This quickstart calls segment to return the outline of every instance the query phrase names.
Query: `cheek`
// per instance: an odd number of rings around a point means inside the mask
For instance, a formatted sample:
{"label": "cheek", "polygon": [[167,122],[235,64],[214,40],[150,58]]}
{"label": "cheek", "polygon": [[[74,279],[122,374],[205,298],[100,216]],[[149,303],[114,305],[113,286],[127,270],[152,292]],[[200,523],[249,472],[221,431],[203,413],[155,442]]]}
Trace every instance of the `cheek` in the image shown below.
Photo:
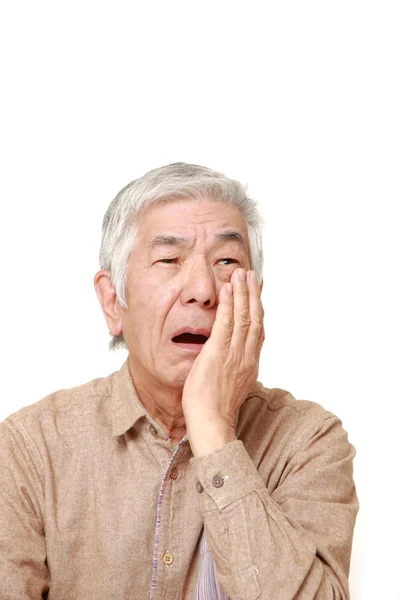
{"label": "cheek", "polygon": [[217,275],[216,279],[217,285],[220,284],[219,289],[221,288],[223,284],[229,282],[231,278],[233,272],[238,266],[236,263],[229,268],[221,269],[217,271],[216,275]]}
{"label": "cheek", "polygon": [[158,313],[159,311],[166,310],[175,302],[176,298],[179,294],[179,283],[176,278],[171,278],[171,276],[162,278],[159,276],[146,280],[140,288],[142,296],[142,303],[154,314]]}
{"label": "cheek", "polygon": [[139,336],[144,335],[146,330],[146,335],[150,340],[149,331],[159,332],[162,328],[171,308],[179,295],[179,289],[177,283],[162,284],[158,281],[147,281],[141,285],[137,284],[136,293],[128,309],[130,320]]}

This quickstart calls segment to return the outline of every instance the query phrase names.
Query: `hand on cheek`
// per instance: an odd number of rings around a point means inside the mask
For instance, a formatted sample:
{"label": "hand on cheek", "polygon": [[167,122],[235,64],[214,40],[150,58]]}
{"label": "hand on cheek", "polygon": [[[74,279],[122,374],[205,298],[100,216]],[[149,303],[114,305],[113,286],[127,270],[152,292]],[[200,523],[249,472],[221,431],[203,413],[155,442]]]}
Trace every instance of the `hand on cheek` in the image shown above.
{"label": "hand on cheek", "polygon": [[261,301],[261,287],[254,272],[237,269],[232,273],[231,282],[221,288],[216,316],[211,335],[195,360],[184,385],[182,401],[188,435],[194,455],[204,455],[235,439],[235,428],[238,411],[257,379],[260,354],[264,339],[263,312]]}

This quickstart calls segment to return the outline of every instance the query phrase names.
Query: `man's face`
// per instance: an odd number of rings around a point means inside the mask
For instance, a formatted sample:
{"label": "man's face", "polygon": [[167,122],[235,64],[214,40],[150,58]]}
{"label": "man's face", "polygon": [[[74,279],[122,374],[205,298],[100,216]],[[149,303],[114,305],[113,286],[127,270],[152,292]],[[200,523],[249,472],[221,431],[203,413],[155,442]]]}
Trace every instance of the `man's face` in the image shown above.
{"label": "man's face", "polygon": [[238,267],[249,269],[250,265],[247,227],[238,209],[213,201],[175,200],[151,206],[140,218],[137,244],[128,261],[126,292],[128,309],[122,311],[122,331],[129,350],[131,366],[169,386],[182,387],[194,361],[210,333],[215,320],[220,290],[223,284],[229,281],[234,270]]}

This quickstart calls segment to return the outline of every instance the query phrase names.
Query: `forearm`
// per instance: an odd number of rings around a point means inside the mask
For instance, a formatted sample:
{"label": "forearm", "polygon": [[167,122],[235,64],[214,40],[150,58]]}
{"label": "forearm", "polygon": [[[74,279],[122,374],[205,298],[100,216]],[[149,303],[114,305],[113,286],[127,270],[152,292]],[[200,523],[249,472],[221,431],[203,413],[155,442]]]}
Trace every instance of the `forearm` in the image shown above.
{"label": "forearm", "polygon": [[263,497],[263,492],[253,492],[221,511],[215,510],[204,514],[205,534],[215,561],[220,583],[231,599],[279,598],[279,600],[312,600],[348,600],[346,575],[339,569],[334,573],[318,554],[315,544],[299,529],[288,521],[273,504],[273,500]]}
{"label": "forearm", "polygon": [[[204,519],[206,537],[216,564],[219,581],[231,599],[276,598],[283,600],[315,598],[319,600],[348,599],[348,589],[346,567],[329,550],[329,543],[340,543],[332,539],[332,527],[335,522],[335,506],[328,512],[317,503],[313,506],[301,506],[301,500],[297,501],[298,520],[294,519],[279,506],[268,492],[262,478],[240,442],[235,442],[202,459],[192,459],[196,473],[204,490],[199,496]],[[353,508],[340,507],[336,522],[340,528],[348,530],[344,537],[349,538],[354,514]],[[223,485],[217,489],[213,484],[214,474],[224,479]],[[307,519],[315,520],[315,531],[308,529]],[[332,519],[329,531],[324,531],[325,519]],[[308,517],[310,510],[316,513]],[[343,546],[343,553],[349,551]]]}

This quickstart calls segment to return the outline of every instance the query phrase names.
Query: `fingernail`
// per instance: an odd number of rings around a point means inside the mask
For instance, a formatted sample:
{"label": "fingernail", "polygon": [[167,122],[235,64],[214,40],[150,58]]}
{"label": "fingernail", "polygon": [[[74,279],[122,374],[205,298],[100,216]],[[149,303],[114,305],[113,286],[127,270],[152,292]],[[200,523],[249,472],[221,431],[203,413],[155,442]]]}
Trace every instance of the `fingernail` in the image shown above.
{"label": "fingernail", "polygon": [[245,281],[245,270],[243,269],[238,269],[237,274],[238,279],[242,281]]}

